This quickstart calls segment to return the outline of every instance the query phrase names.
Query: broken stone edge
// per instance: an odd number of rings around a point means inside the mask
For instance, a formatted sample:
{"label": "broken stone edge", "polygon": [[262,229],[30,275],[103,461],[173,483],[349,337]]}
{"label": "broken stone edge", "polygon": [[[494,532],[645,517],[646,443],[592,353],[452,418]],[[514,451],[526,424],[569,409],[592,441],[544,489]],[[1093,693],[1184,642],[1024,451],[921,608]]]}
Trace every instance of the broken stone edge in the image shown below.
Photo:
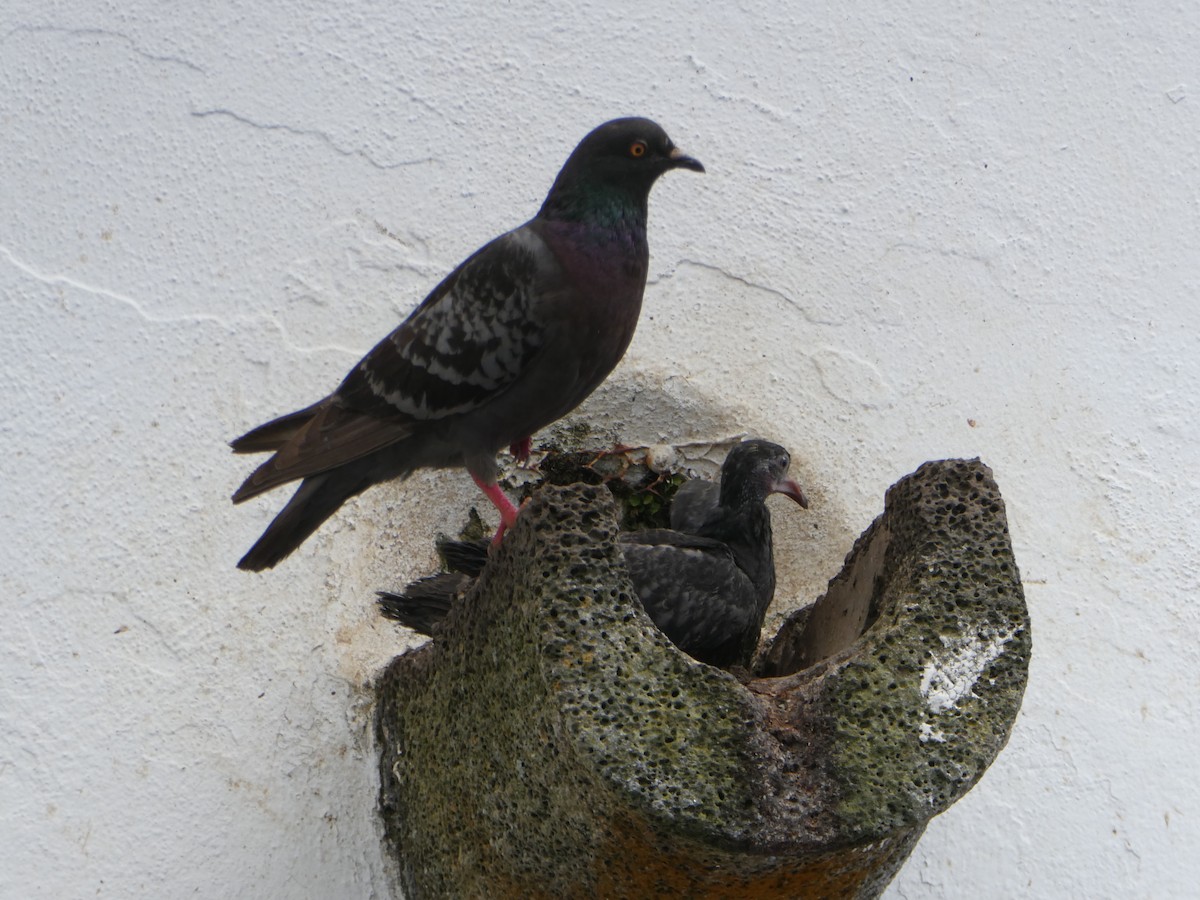
{"label": "broken stone edge", "polygon": [[778,717],[793,724],[809,721],[804,733],[828,749],[828,776],[836,791],[839,835],[849,840],[867,839],[929,818],[946,809],[973,786],[1006,743],[1022,701],[1032,646],[1029,616],[1011,544],[1003,501],[990,469],[977,459],[928,462],[888,490],[884,512],[855,544],[841,572],[814,606],[787,620],[763,656],[763,674],[795,673],[753,682],[751,687]]}
{"label": "broken stone edge", "polygon": [[[658,889],[713,896],[831,891],[838,896],[876,896],[903,862],[928,821],[973,786],[1006,740],[1021,700],[1029,654],[1029,626],[999,494],[985,465],[956,459],[924,466],[889,490],[885,512],[860,539],[822,600],[784,628],[763,659],[772,676],[744,684],[681,653],[656,630],[634,598],[616,541],[615,509],[605,488],[546,488],[532,501],[473,591],[455,607],[435,642],[392,662],[379,685],[380,801],[387,836],[409,896],[472,895],[581,896]],[[817,626],[846,618],[862,620],[831,642]]]}

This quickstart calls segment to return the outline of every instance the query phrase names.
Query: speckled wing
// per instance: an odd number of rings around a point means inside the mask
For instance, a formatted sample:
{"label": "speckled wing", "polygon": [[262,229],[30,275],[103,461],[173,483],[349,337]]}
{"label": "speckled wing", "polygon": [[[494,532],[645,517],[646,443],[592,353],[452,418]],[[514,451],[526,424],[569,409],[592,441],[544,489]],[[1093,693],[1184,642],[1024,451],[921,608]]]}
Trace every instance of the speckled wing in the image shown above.
{"label": "speckled wing", "polygon": [[756,622],[755,590],[750,580],[737,566],[731,549],[719,541],[667,530],[653,530],[622,535],[622,549],[636,593],[651,619],[679,647],[702,661],[709,661],[712,652],[740,639]]}
{"label": "speckled wing", "polygon": [[560,275],[556,261],[535,231],[526,225],[492,241],[452,272],[400,326],[371,350],[348,375],[334,395],[342,407],[378,417],[424,422],[467,413],[482,406],[511,384],[527,367],[543,345],[545,323],[538,318],[538,299],[557,288]]}
{"label": "speckled wing", "polygon": [[540,301],[560,290],[561,273],[551,253],[532,229],[525,225],[486,244],[448,276],[398,328],[374,347],[354,368],[333,395],[311,409],[311,417],[252,474],[233,497],[238,503],[286,482],[315,475],[360,458],[416,434],[422,424],[457,415],[468,415],[493,400],[531,365],[546,341],[545,324],[538,316]]}

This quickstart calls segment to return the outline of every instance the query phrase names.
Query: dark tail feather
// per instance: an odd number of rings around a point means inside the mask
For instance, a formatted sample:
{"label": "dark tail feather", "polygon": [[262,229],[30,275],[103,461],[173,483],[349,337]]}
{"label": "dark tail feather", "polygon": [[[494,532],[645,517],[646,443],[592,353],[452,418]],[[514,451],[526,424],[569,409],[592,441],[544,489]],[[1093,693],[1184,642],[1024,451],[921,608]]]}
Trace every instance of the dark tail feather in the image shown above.
{"label": "dark tail feather", "polygon": [[441,573],[410,583],[402,594],[383,591],[378,592],[378,603],[382,614],[422,634],[432,636],[447,616],[454,601],[473,583],[473,579],[457,573]]}
{"label": "dark tail feather", "polygon": [[369,485],[370,481],[363,482],[357,478],[352,481],[346,477],[346,473],[335,470],[306,478],[288,503],[274,519],[260,538],[238,563],[238,568],[251,571],[260,571],[273,567],[291,553],[346,501]]}
{"label": "dark tail feather", "polygon": [[322,401],[304,409],[282,416],[257,427],[232,441],[230,445],[235,453],[253,453],[273,451],[277,450],[290,440],[312,417],[320,405],[326,401]]}
{"label": "dark tail feather", "polygon": [[436,542],[436,548],[450,571],[476,577],[481,573],[487,562],[489,554],[490,541],[458,541],[441,538]]}

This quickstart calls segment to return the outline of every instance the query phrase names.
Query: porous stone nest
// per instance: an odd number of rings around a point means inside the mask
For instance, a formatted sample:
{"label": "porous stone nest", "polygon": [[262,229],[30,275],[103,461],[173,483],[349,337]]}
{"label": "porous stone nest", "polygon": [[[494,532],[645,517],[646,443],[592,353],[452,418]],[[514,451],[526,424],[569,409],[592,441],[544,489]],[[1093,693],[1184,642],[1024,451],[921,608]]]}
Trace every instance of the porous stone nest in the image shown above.
{"label": "porous stone nest", "polygon": [[618,547],[615,507],[607,488],[587,485],[547,486],[537,493],[471,592],[453,608],[436,641],[394,660],[378,684],[378,737],[381,749],[381,813],[408,897],[875,897],[887,885],[930,819],[969,790],[1004,745],[1021,702],[1030,651],[1029,623],[998,488],[979,460],[929,462],[888,491],[885,511],[859,539],[824,596],[789,619],[761,656],[758,676],[746,683],[685,656],[654,627],[634,597]]}

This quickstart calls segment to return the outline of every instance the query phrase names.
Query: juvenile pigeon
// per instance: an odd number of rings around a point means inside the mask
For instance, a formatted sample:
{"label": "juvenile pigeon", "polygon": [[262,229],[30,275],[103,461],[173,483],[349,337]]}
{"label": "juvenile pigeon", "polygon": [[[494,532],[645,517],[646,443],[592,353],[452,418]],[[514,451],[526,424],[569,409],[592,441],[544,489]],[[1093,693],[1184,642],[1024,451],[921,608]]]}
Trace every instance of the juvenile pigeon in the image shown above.
{"label": "juvenile pigeon", "polygon": [[798,484],[787,475],[791,457],[782,446],[762,440],[747,440],[732,448],[722,466],[717,504],[701,519],[693,520],[694,534],[664,528],[622,535],[623,552],[635,590],[651,619],[672,641],[696,659],[718,667],[746,666],[750,663],[776,585],[770,512],[764,502],[771,493],[783,493],[807,509],[808,501]]}
{"label": "juvenile pigeon", "polygon": [[[732,448],[724,463],[715,499],[700,520],[694,519],[695,533],[664,529],[622,534],[622,548],[634,588],[649,617],[680,648],[698,660],[723,668],[750,663],[775,584],[770,514],[764,502],[771,493],[783,493],[807,508],[807,500],[798,484],[788,476],[789,454],[779,445],[760,440],[748,440]],[[410,584],[403,594],[379,592],[382,613],[424,634],[432,634],[458,596],[466,591],[487,560],[486,544],[447,542],[439,546],[454,572],[431,576]]]}
{"label": "juvenile pigeon", "polygon": [[673,497],[670,512],[670,525],[673,530],[691,533],[695,533],[704,522],[710,512],[719,505],[720,488],[718,483],[695,478],[687,481],[681,486]]}
{"label": "juvenile pigeon", "polygon": [[[384,591],[377,592],[380,611],[385,617],[393,619],[421,634],[433,637],[447,615],[453,603],[470,589],[478,573],[470,575],[459,572],[444,572],[422,578],[408,584],[402,594]],[[487,556],[487,544],[483,543],[478,546],[481,572]]]}
{"label": "juvenile pigeon", "polygon": [[566,161],[536,217],[487,244],[447,276],[397,329],[373,348],[351,371],[333,394],[306,408],[264,424],[231,442],[236,453],[273,452],[232,495],[237,504],[285,483],[302,479],[299,489],[237,566],[254,572],[274,566],[295,549],[348,499],[377,483],[406,476],[421,467],[464,467],[501,513],[497,541],[518,513],[497,485],[496,452],[509,445],[517,455],[527,455],[530,435],[571,411],[597,387],[623,357],[639,317],[648,266],[646,227],[649,190],[660,174],[679,167],[703,173],[702,163],[678,150],[661,127],[648,119],[624,118],[601,125],[586,136]]}

